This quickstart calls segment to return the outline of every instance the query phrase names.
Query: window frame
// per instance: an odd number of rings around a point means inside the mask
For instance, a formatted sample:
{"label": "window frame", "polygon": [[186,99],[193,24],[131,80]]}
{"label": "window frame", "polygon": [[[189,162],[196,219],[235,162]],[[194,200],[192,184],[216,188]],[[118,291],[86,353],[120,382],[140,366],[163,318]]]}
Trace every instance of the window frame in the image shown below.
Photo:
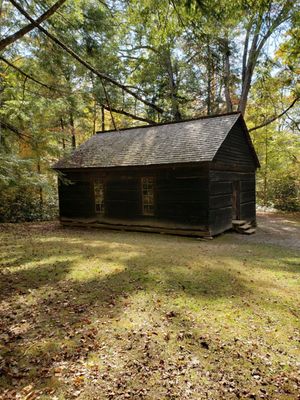
{"label": "window frame", "polygon": [[[142,177],[141,178],[140,184],[141,190],[141,199],[142,215],[145,216],[154,216],[155,214],[155,177],[153,176],[144,176]],[[152,187],[150,190],[148,186],[150,182]],[[145,191],[150,191],[150,193],[144,194]],[[146,183],[147,187],[144,187]],[[145,209],[148,207],[148,210]],[[152,201],[151,203],[151,199],[152,197]],[[151,182],[148,181],[151,180]],[[147,200],[146,198],[147,195]]]}
{"label": "window frame", "polygon": [[[95,179],[93,183],[94,202],[94,206],[95,214],[98,215],[104,215],[105,213],[105,183],[103,179]],[[98,184],[100,186],[98,190],[100,191],[97,195],[96,191],[97,189],[96,188]],[[97,201],[97,198],[100,194],[100,197],[98,198],[100,201],[101,202]],[[98,205],[100,206],[98,211],[97,207]],[[101,194],[102,192],[102,198],[101,196],[100,192]]]}

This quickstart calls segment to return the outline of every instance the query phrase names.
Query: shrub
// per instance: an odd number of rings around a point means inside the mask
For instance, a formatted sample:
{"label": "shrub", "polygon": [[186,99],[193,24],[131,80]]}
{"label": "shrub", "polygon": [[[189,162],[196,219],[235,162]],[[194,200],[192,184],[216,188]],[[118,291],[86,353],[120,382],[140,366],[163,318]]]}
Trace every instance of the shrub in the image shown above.
{"label": "shrub", "polygon": [[284,211],[300,211],[300,190],[299,183],[295,178],[291,176],[286,176],[288,177],[283,177],[279,180],[275,181],[271,190],[271,197],[275,208]]}
{"label": "shrub", "polygon": [[53,196],[47,195],[42,203],[41,202],[37,193],[27,189],[9,190],[7,188],[0,193],[0,222],[16,222],[33,221],[50,220],[57,217],[58,211],[57,199]]}

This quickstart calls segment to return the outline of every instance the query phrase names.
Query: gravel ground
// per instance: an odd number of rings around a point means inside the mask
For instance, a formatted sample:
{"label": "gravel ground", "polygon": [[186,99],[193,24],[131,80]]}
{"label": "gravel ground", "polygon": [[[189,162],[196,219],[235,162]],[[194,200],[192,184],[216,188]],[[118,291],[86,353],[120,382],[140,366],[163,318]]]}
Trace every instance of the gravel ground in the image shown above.
{"label": "gravel ground", "polygon": [[257,215],[257,225],[256,234],[250,236],[242,235],[238,235],[239,239],[245,241],[253,243],[261,243],[277,245],[287,248],[296,249],[300,249],[300,218],[299,214],[289,214],[267,213],[259,212]]}

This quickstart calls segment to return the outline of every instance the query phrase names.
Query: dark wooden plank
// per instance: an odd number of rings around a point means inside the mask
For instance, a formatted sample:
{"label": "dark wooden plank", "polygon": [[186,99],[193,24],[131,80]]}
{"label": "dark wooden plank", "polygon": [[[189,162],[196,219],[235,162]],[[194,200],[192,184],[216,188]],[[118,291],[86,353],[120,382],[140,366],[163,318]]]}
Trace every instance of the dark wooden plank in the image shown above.
{"label": "dark wooden plank", "polygon": [[255,192],[255,180],[253,176],[253,179],[249,180],[241,180],[241,191],[243,192],[247,192],[251,191]]}
{"label": "dark wooden plank", "polygon": [[236,180],[247,181],[255,181],[255,172],[250,172],[234,171],[220,170],[222,171],[216,170],[212,170],[209,175],[210,179],[210,181],[232,181]]}
{"label": "dark wooden plank", "polygon": [[213,196],[210,197],[210,204],[209,206],[211,210],[214,209],[227,207],[232,206],[232,195],[231,193],[229,194],[224,194]]}
{"label": "dark wooden plank", "polygon": [[223,182],[210,182],[210,186],[209,184],[210,190],[210,195],[227,194],[231,194],[232,192],[232,182],[230,181],[225,181]]}
{"label": "dark wooden plank", "polygon": [[183,236],[202,237],[210,237],[210,233],[208,229],[204,227],[200,227],[195,228],[194,226],[187,227],[184,229],[176,227],[173,228],[168,225],[164,226],[165,225],[157,226],[135,225],[130,221],[128,221],[128,224],[108,223],[97,222],[93,223],[86,223],[82,221],[78,220],[61,220],[61,224],[64,226],[73,227],[92,228],[101,229],[117,230],[128,231],[144,232],[155,233],[159,233]]}
{"label": "dark wooden plank", "polygon": [[73,216],[88,217],[94,214],[94,200],[92,194],[92,190],[90,182],[77,182],[71,185],[66,185],[61,182],[59,184],[59,202],[60,216]]}
{"label": "dark wooden plank", "polygon": [[139,182],[138,178],[134,177],[119,176],[118,178],[108,176],[106,179],[105,204],[106,210],[106,215],[111,216],[134,216],[138,215],[141,211]]}
{"label": "dark wooden plank", "polygon": [[232,207],[230,206],[231,207],[226,207],[213,210],[210,210],[209,215],[209,225],[210,231],[212,235],[216,235],[221,233],[227,230],[232,228]]}
{"label": "dark wooden plank", "polygon": [[255,191],[248,191],[246,192],[241,192],[240,195],[240,202],[241,204],[246,203],[253,202],[254,204],[256,196]]}
{"label": "dark wooden plank", "polygon": [[214,160],[218,162],[222,162],[230,165],[234,164],[243,167],[251,168],[255,168],[256,164],[251,148],[245,133],[239,122],[237,122],[231,130],[215,156]]}
{"label": "dark wooden plank", "polygon": [[244,219],[248,221],[255,221],[256,219],[256,206],[255,202],[249,202],[247,203],[241,204],[241,209],[240,211],[241,219]]}

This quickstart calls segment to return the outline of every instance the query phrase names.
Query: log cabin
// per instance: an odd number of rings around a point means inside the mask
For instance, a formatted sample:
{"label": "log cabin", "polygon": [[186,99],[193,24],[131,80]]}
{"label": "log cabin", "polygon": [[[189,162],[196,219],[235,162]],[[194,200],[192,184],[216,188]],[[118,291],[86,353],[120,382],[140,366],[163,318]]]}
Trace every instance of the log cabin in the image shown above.
{"label": "log cabin", "polygon": [[236,112],[220,115],[203,117],[196,119],[109,131],[99,132],[73,151],[70,155],[59,161],[53,167],[58,173],[58,182],[60,221],[64,225],[97,227],[115,229],[166,233],[204,237],[217,235],[232,228],[233,222],[246,221],[249,228],[256,223],[256,204],[255,173],[260,164],[242,115]]}

